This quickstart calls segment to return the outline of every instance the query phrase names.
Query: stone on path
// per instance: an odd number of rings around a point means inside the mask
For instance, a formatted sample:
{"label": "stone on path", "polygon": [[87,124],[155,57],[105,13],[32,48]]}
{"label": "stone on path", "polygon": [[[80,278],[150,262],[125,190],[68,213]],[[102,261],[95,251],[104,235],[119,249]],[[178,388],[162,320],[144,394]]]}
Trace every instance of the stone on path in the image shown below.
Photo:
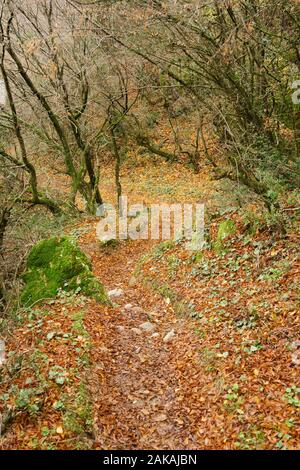
{"label": "stone on path", "polygon": [[131,310],[133,307],[133,305],[129,303],[125,305],[124,308],[126,310]]}
{"label": "stone on path", "polygon": [[110,299],[115,298],[122,297],[124,295],[124,291],[121,289],[114,289],[112,290],[111,290],[107,293]]}
{"label": "stone on path", "polygon": [[163,342],[167,343],[171,341],[175,336],[175,332],[173,329],[165,335],[163,339]]}
{"label": "stone on path", "polygon": [[150,322],[146,322],[142,323],[139,327],[141,329],[145,331],[150,332],[154,330],[155,329],[155,325]]}

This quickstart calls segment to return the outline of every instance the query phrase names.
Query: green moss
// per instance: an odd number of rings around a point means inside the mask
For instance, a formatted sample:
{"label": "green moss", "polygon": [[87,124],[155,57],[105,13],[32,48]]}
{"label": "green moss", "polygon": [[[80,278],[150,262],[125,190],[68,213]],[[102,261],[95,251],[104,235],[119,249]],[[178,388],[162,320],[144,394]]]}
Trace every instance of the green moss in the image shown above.
{"label": "green moss", "polygon": [[79,248],[73,239],[66,237],[53,237],[42,241],[33,247],[27,258],[26,269],[23,278],[26,284],[21,296],[21,303],[26,306],[31,305],[42,299],[54,298],[60,288],[66,291],[72,291],[81,292],[86,295],[94,298],[100,302],[106,302],[107,298],[102,285],[98,279],[92,274],[90,261],[87,257]]}
{"label": "green moss", "polygon": [[230,219],[222,221],[219,225],[216,240],[213,245],[214,250],[218,253],[222,253],[224,250],[224,240],[225,240],[236,233],[236,225],[234,221]]}
{"label": "green moss", "polygon": [[83,382],[81,382],[72,401],[67,403],[66,409],[63,415],[63,424],[65,429],[79,436],[83,434],[91,434],[93,430],[92,415],[91,398],[85,385]]}
{"label": "green moss", "polygon": [[223,221],[219,225],[217,237],[217,241],[222,241],[226,238],[236,233],[236,226],[234,221],[230,219]]}
{"label": "green moss", "polygon": [[94,298],[99,302],[106,303],[108,300],[103,287],[100,281],[93,275],[91,271],[83,272],[78,275],[78,276],[71,279],[68,284],[68,290],[75,290],[78,292],[83,292],[86,296]]}

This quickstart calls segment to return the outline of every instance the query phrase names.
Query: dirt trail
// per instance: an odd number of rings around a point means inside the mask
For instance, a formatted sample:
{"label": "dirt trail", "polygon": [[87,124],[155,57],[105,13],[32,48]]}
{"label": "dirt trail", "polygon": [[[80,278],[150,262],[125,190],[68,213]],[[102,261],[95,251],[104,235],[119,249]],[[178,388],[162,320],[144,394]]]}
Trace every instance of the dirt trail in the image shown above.
{"label": "dirt trail", "polygon": [[[149,242],[127,242],[105,254],[97,248],[97,243],[83,243],[93,262],[94,271],[104,283],[107,290],[118,288],[124,290],[124,296],[114,300],[119,305],[109,308],[99,307],[88,316],[89,327],[93,345],[92,356],[92,372],[90,380],[95,405],[94,414],[95,418],[96,448],[115,449],[141,449],[145,448],[164,449],[191,449],[197,447],[196,438],[189,430],[189,412],[184,404],[183,393],[177,379],[173,358],[179,352],[173,351],[177,341],[188,343],[193,332],[191,323],[177,317],[164,299],[150,291],[139,282],[133,285],[132,280],[132,273],[137,262],[142,255],[149,250]],[[153,331],[139,331],[140,325],[149,321],[153,326]],[[164,341],[165,335],[174,330],[176,335],[168,342]]]}

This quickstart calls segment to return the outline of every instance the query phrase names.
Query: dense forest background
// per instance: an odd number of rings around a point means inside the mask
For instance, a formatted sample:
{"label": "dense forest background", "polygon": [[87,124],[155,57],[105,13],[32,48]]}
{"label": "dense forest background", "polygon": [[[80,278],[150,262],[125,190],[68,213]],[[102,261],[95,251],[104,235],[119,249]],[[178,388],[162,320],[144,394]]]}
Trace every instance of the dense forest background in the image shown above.
{"label": "dense forest background", "polygon": [[[190,167],[193,172],[200,173],[204,164],[209,163],[217,179],[229,179],[247,188],[260,197],[269,211],[280,210],[280,195],[299,186],[299,134],[300,110],[296,100],[300,61],[299,38],[299,4],[295,0],[279,2],[275,0],[179,2],[105,1],[84,2],[70,0],[30,2],[1,1],[1,69],[8,102],[0,112],[1,142],[1,247],[5,231],[11,225],[29,218],[33,207],[40,206],[54,214],[83,211],[93,214],[101,201],[101,171],[108,161],[115,163],[117,193],[121,195],[120,166],[128,151],[146,152]],[[64,192],[57,181],[63,177],[67,183]],[[46,174],[49,168],[53,177]]]}

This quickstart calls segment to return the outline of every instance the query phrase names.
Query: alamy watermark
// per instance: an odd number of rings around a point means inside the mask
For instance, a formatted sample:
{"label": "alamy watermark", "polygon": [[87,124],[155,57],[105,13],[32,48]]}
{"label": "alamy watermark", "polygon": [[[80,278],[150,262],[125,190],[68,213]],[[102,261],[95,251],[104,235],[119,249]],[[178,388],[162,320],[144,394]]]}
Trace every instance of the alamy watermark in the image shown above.
{"label": "alamy watermark", "polygon": [[164,203],[145,206],[144,203],[134,204],[128,207],[128,200],[127,196],[122,196],[119,201],[119,212],[112,204],[104,204],[100,206],[97,211],[97,215],[101,217],[96,229],[98,239],[104,242],[114,239],[127,240],[125,239],[138,240],[185,240],[187,250],[199,250],[203,248],[204,244],[204,204],[200,203],[192,204],[168,204]]}

